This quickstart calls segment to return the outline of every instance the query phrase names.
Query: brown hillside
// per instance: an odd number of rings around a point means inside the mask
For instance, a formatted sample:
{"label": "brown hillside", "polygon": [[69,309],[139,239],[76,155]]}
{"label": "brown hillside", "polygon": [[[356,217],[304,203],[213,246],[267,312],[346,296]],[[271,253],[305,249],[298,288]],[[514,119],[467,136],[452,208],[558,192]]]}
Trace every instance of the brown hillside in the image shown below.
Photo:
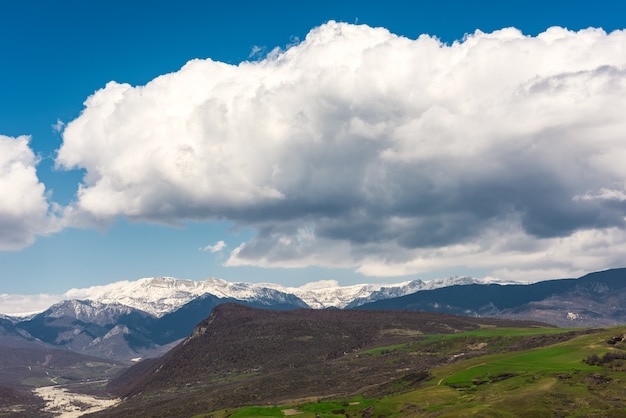
{"label": "brown hillside", "polygon": [[287,311],[260,310],[234,304],[226,304],[215,308],[210,317],[201,322],[190,337],[161,358],[139,363],[110,383],[109,388],[118,395],[128,398],[124,405],[107,412],[107,416],[119,416],[140,410],[148,416],[183,416],[208,410],[247,404],[275,402],[291,398],[354,393],[368,387],[376,387],[430,368],[436,360],[430,354],[406,356],[395,361],[376,363],[357,353],[361,350],[411,341],[421,334],[440,334],[460,332],[487,326],[528,327],[544,325],[536,322],[523,322],[482,318],[472,318],[431,313],[396,311],[303,310]]}

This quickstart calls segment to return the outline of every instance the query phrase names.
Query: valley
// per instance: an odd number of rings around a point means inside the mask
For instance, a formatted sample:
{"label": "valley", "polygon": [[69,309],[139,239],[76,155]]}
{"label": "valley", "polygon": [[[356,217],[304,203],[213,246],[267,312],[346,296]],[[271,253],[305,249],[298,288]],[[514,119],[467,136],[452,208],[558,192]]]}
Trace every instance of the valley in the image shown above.
{"label": "valley", "polygon": [[0,0],[0,84],[0,418],[225,418],[280,417],[331,418],[477,417],[482,418],[626,418],[626,0],[576,1],[272,1],[80,1]]}
{"label": "valley", "polygon": [[100,411],[111,407],[119,403],[120,399],[110,399],[82,393],[75,393],[76,388],[70,388],[59,386],[42,386],[34,390],[35,394],[44,400],[45,406],[42,410],[43,413],[47,413],[55,416],[59,415],[65,418],[71,418],[83,416],[83,415]]}
{"label": "valley", "polygon": [[[230,284],[214,280],[207,282],[217,290],[197,296],[192,284],[174,279],[144,280],[131,286],[109,286],[100,300],[71,300],[60,302],[41,313],[24,319],[0,316],[0,411],[1,416],[69,416],[75,414],[98,417],[283,416],[288,413],[303,416],[452,416],[490,410],[506,411],[508,406],[537,399],[546,411],[553,406],[567,416],[571,408],[547,395],[555,392],[592,414],[622,410],[622,362],[623,340],[611,340],[625,333],[626,268],[592,273],[578,279],[563,279],[523,285],[483,283],[464,279],[446,281],[427,289],[416,281],[396,287],[359,286],[323,289],[310,286],[295,293],[263,285]],[[107,299],[114,296],[135,305],[155,303],[158,308],[142,310]],[[601,357],[607,353],[618,353],[611,362],[583,362],[588,356]],[[322,301],[332,308],[310,309],[311,300]],[[537,416],[544,414],[532,404]]]}

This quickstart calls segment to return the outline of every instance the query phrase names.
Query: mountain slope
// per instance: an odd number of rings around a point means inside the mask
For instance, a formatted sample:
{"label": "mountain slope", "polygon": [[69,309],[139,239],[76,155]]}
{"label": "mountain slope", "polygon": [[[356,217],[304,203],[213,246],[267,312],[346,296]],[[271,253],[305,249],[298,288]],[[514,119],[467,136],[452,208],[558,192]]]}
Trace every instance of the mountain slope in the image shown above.
{"label": "mountain slope", "polygon": [[[416,344],[405,348],[415,354],[437,347],[439,351],[454,352],[460,347],[485,346],[481,355],[452,362],[430,369],[430,376],[419,380],[415,373],[386,386],[383,391],[368,390],[358,396],[294,400],[283,405],[267,406],[260,402],[253,406],[210,412],[202,416],[224,417],[279,416],[300,412],[305,417],[321,416],[328,417],[470,417],[621,417],[626,416],[626,387],[623,383],[626,378],[623,362],[626,345],[624,341],[624,327],[573,332],[549,335],[543,330],[492,329],[447,336],[431,336]],[[519,345],[509,350],[490,352],[488,347],[507,345],[518,340],[520,334],[526,334],[526,343],[539,339],[544,341],[539,345]],[[371,356],[392,359],[399,356],[400,347]]]}
{"label": "mountain slope", "polygon": [[306,307],[305,303],[293,295],[284,294],[270,288],[247,301],[230,298],[221,298],[208,294],[193,299],[178,309],[160,317],[117,303],[105,303],[87,300],[70,300],[61,302],[28,320],[15,324],[0,318],[0,342],[5,339],[2,333],[15,338],[37,339],[52,346],[95,356],[126,361],[133,359],[159,356],[172,347],[168,345],[187,336],[192,332],[196,324],[208,316],[215,306],[228,302],[236,302],[261,308],[282,309],[294,309]]}
{"label": "mountain slope", "polygon": [[20,348],[0,345],[0,385],[8,387],[25,387],[41,385],[47,381],[47,384],[66,382],[79,381],[86,376],[92,379],[100,379],[109,378],[122,368],[122,363],[84,355],[66,350],[43,347],[36,344],[31,344]]}
{"label": "mountain slope", "polygon": [[[303,308],[307,307],[306,304],[295,296],[283,294],[279,298],[275,299],[269,297],[250,301],[243,301],[231,298],[220,298],[210,294],[206,294],[194,299],[175,311],[165,315],[157,320],[152,327],[153,341],[163,345],[186,337],[190,335],[198,323],[206,318],[212,312],[215,307],[227,303],[238,303],[247,306],[261,309],[284,310]],[[266,296],[276,295],[271,292]]]}
{"label": "mountain slope", "polygon": [[448,356],[435,356],[429,353],[415,353],[378,361],[367,353],[385,351],[384,347],[396,347],[416,341],[424,334],[447,334],[484,328],[534,326],[538,323],[463,317],[417,312],[381,312],[346,310],[310,310],[272,311],[256,309],[234,304],[222,304],[214,309],[210,317],[198,324],[192,335],[162,357],[141,362],[110,382],[109,387],[116,395],[127,398],[125,404],[107,412],[104,416],[188,416],[204,411],[250,403],[279,402],[283,399],[353,392],[363,388],[385,384],[418,370],[426,370],[435,363],[448,361]]}
{"label": "mountain slope", "polygon": [[112,359],[128,360],[135,357],[156,355],[160,355],[165,351],[152,342],[143,346],[133,346],[133,341],[150,340],[149,331],[156,318],[144,312],[119,304],[108,304],[92,301],[69,300],[56,304],[29,320],[16,324],[18,328],[41,341],[56,347],[68,349],[75,352]]}
{"label": "mountain slope", "polygon": [[473,316],[489,316],[516,319],[538,320],[559,326],[605,326],[626,323],[626,276],[626,269],[614,269],[589,274],[577,279],[563,279],[539,282],[525,285],[471,284],[464,286],[453,286],[426,291],[421,291],[397,298],[377,301],[360,306],[355,309],[385,310],[394,309],[450,313]]}

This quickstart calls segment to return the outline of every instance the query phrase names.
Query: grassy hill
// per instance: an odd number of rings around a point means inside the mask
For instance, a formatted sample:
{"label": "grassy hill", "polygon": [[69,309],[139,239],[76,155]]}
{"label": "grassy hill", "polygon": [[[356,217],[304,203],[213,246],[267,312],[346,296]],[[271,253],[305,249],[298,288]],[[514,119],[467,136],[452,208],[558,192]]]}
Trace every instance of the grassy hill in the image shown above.
{"label": "grassy hill", "polygon": [[[626,417],[626,344],[618,339],[624,335],[626,326],[604,330],[571,332],[567,330],[507,329],[485,329],[450,335],[429,335],[418,342],[375,350],[359,354],[394,358],[394,353],[407,351],[416,353],[425,350],[441,350],[456,353],[459,346],[466,346],[466,351],[482,349],[488,353],[463,360],[464,353],[453,354],[458,360],[429,369],[428,378],[414,381],[404,378],[387,387],[387,396],[374,396],[366,390],[356,396],[337,399],[324,399],[267,407],[248,407],[217,411],[196,417],[267,417],[299,412],[298,417],[335,417],[339,416],[388,417],[448,417],[471,416],[496,417]],[[547,336],[560,336],[566,340],[545,346],[500,352],[498,346],[516,341],[540,341]]]}
{"label": "grassy hill", "polygon": [[[432,384],[437,368],[474,358],[542,347],[566,341],[587,331],[558,329],[537,323],[465,317],[419,312],[386,311],[300,310],[283,312],[258,310],[238,305],[226,305],[216,307],[211,316],[197,326],[192,336],[161,358],[139,363],[111,382],[108,388],[125,400],[121,405],[95,415],[111,417],[187,417],[211,411],[223,411],[205,415],[227,416],[242,406],[255,408],[236,412],[245,416],[269,414],[283,415],[285,409],[309,408],[314,415],[352,409],[360,416],[394,415],[383,405],[391,399]],[[459,390],[443,382],[438,385],[453,392]],[[400,401],[396,416],[406,416]],[[301,399],[306,399],[310,406],[302,406]],[[276,405],[270,414],[267,405]],[[326,402],[339,398],[338,404]]]}

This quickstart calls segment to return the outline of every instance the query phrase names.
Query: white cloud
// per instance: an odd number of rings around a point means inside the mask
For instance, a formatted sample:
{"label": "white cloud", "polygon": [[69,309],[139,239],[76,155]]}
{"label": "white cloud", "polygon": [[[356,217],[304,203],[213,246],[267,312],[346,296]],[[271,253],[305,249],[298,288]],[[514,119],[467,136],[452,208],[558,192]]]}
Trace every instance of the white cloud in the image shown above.
{"label": "white cloud", "polygon": [[626,193],[622,190],[618,190],[612,189],[602,188],[598,193],[592,193],[588,192],[583,195],[574,196],[574,201],[581,200],[591,200],[602,199],[607,200],[626,201]]}
{"label": "white cloud", "polygon": [[[303,41],[286,49],[275,49],[264,59],[235,66],[209,60],[192,60],[180,70],[138,87],[112,82],[86,100],[83,113],[65,127],[56,164],[64,169],[84,168],[87,172],[67,221],[89,218],[104,222],[121,215],[137,220],[177,223],[187,220],[226,220],[257,230],[257,236],[234,250],[226,264],[294,267],[307,265],[350,266],[370,275],[410,274],[454,265],[512,272],[537,269],[565,272],[610,267],[625,244],[625,200],[606,192],[626,183],[626,117],[626,32],[591,29],[575,32],[555,27],[532,38],[511,27],[487,34],[479,31],[449,46],[427,35],[411,41],[382,29],[331,22],[311,31]],[[608,235],[613,246],[601,247]]]}
{"label": "white cloud", "polygon": [[62,131],[65,125],[65,124],[62,120],[58,119],[57,118],[57,122],[54,124],[52,126],[53,131],[58,133]]}
{"label": "white cloud", "polygon": [[32,295],[8,294],[0,294],[0,313],[11,315],[25,315],[42,312],[47,309],[52,305],[59,302],[64,299],[63,295],[38,294]]}
{"label": "white cloud", "polygon": [[254,45],[251,50],[251,51],[248,56],[248,58],[256,58],[260,57],[265,49],[265,47],[257,46],[259,45]]}
{"label": "white cloud", "polygon": [[222,240],[219,241],[212,245],[208,245],[199,249],[202,251],[208,251],[212,253],[215,253],[220,252],[225,248],[227,247],[226,243]]}
{"label": "white cloud", "polygon": [[50,208],[46,197],[45,186],[37,179],[36,167],[38,160],[29,146],[29,136],[20,136],[16,138],[0,135],[0,250],[18,250],[33,243],[36,236],[49,233],[58,230],[58,223],[55,217],[49,214]]}

